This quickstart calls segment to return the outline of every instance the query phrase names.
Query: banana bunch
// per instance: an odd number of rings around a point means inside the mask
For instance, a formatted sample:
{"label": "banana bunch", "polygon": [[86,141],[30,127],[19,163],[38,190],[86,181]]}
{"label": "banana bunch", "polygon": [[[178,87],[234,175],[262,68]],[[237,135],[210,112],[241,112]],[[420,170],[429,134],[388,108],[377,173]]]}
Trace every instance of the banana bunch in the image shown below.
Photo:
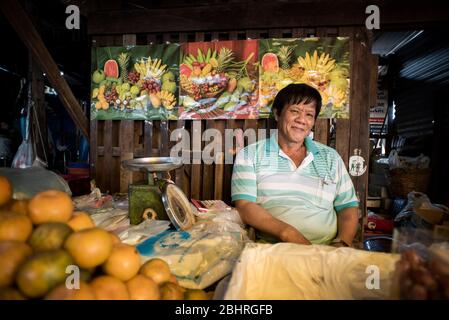
{"label": "banana bunch", "polygon": [[211,48],[208,49],[206,54],[203,53],[201,49],[197,48],[197,54],[196,58],[193,54],[186,54],[183,60],[183,63],[187,65],[191,68],[193,68],[193,65],[195,62],[200,63],[204,62],[205,64],[210,63],[214,66],[214,61],[216,64],[216,59],[218,54],[216,50],[211,51]]}
{"label": "banana bunch", "polygon": [[165,70],[167,66],[168,65],[162,64],[162,60],[157,58],[153,59],[149,56],[146,62],[143,58],[138,62],[134,64],[134,68],[140,75],[141,79],[146,78],[152,78],[157,79],[159,80],[165,71]]}
{"label": "banana bunch", "polygon": [[167,110],[171,110],[176,104],[176,99],[173,93],[163,90],[161,91],[156,93],[156,95],[160,100],[162,104]]}
{"label": "banana bunch", "polygon": [[329,54],[322,53],[319,58],[316,49],[311,57],[307,51],[305,58],[301,57],[298,57],[298,64],[307,71],[315,71],[321,73],[329,73],[335,66],[335,60],[330,58]]}

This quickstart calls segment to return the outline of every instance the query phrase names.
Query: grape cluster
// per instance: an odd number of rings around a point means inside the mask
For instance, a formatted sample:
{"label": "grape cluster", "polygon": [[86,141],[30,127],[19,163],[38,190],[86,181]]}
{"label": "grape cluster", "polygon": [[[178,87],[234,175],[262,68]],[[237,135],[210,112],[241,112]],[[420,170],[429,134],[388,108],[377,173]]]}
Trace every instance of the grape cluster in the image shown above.
{"label": "grape cluster", "polygon": [[106,91],[104,95],[107,102],[110,103],[114,103],[116,99],[117,100],[119,96],[118,93],[115,88],[111,88],[113,89]]}
{"label": "grape cluster", "polygon": [[140,73],[136,71],[132,71],[128,73],[128,78],[129,82],[133,83],[131,84],[135,84],[139,81],[140,77]]}
{"label": "grape cluster", "polygon": [[153,79],[145,79],[142,85],[142,89],[146,89],[149,93],[153,93],[154,94],[161,91],[161,87],[159,83]]}

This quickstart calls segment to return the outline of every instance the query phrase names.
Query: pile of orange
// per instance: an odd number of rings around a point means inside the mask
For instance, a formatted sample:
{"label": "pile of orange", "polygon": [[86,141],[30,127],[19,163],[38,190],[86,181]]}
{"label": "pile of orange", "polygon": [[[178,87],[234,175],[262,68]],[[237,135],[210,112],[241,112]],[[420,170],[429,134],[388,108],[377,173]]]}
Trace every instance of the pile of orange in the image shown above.
{"label": "pile of orange", "polygon": [[71,198],[63,192],[55,190],[44,191],[27,200],[12,200],[13,188],[7,179],[0,176],[0,299],[26,299],[31,298],[54,299],[107,299],[134,299],[144,300],[167,299],[206,299],[210,297],[202,290],[187,290],[178,285],[176,278],[170,271],[169,265],[162,259],[151,259],[142,265],[140,256],[135,247],[121,242],[118,236],[96,227],[89,214],[84,212],[75,212]]}

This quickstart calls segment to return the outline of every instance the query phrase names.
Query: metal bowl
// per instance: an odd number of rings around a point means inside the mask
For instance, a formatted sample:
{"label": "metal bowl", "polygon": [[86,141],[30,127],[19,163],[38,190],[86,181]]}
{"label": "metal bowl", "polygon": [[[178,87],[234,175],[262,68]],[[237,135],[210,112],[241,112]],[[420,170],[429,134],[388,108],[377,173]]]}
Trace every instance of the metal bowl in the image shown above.
{"label": "metal bowl", "polygon": [[140,158],[125,160],[122,163],[123,167],[130,170],[135,171],[160,172],[167,172],[179,168],[183,165],[182,158],[170,157],[148,157],[146,158]]}

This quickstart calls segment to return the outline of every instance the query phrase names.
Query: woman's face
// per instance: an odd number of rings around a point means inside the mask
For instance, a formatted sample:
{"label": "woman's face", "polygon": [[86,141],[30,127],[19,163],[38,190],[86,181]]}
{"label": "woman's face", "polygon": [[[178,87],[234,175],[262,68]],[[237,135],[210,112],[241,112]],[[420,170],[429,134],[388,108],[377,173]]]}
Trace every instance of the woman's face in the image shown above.
{"label": "woman's face", "polygon": [[284,107],[280,115],[278,115],[278,127],[279,135],[289,143],[302,143],[309,134],[313,127],[315,123],[315,101],[307,104],[302,103],[298,104],[295,104]]}

